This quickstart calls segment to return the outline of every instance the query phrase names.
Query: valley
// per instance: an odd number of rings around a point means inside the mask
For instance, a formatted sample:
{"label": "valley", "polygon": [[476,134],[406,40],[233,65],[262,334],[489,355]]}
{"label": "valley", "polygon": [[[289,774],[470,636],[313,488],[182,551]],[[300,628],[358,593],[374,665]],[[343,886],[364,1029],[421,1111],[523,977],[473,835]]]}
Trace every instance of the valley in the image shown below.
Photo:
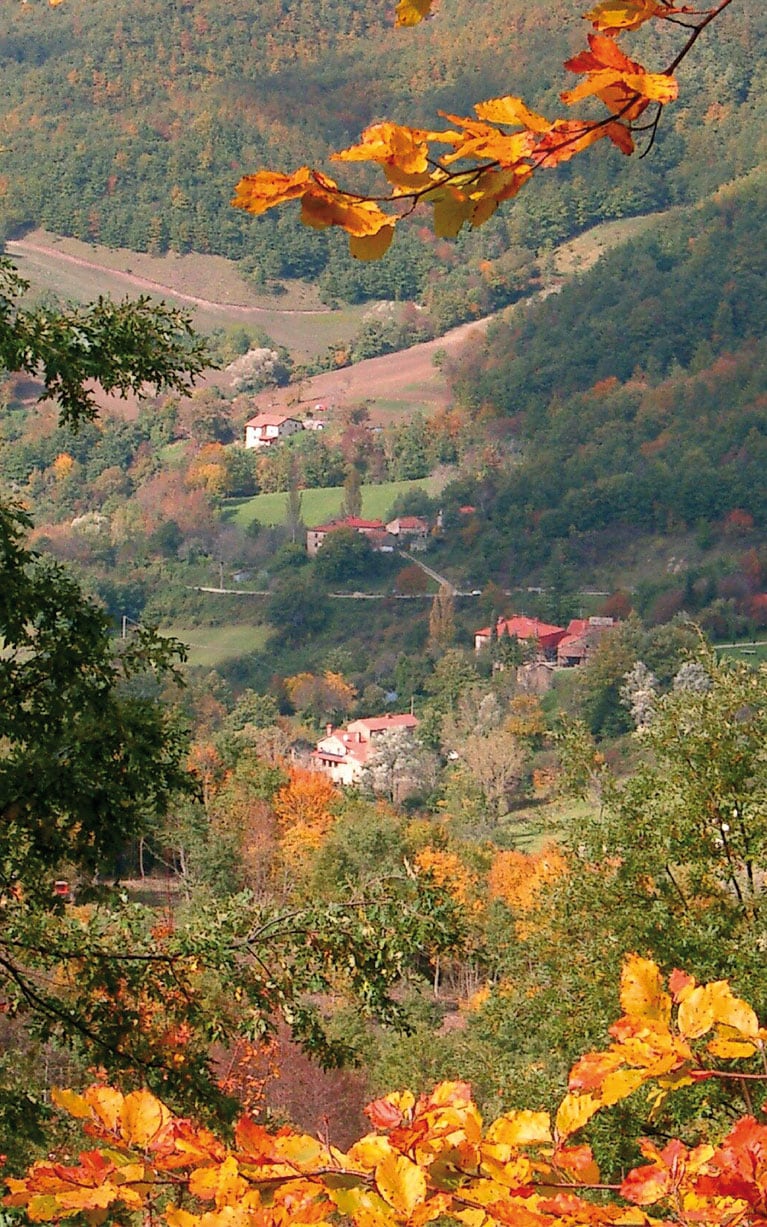
{"label": "valley", "polygon": [[[617,1222],[762,1223],[765,1200],[762,1033],[767,862],[767,336],[763,304],[767,272],[766,8],[756,0],[730,0],[702,13],[598,0],[584,27],[576,1],[505,0],[492,8],[445,0],[425,20],[400,30],[374,0],[267,0],[248,11],[236,0],[80,0],[15,4],[0,17],[0,240],[30,288],[21,296],[6,268],[0,318],[0,1155],[12,1197],[0,1220],[159,1222],[185,1227],[236,1221],[399,1227],[441,1221],[479,1227],[609,1227]],[[331,159],[373,122],[368,140],[393,185],[424,192],[382,260],[356,260],[338,222],[371,237],[375,166]],[[426,135],[438,123],[471,135],[489,167],[451,173],[451,136],[437,158]],[[301,196],[256,217],[230,207],[239,178],[262,168],[275,172],[252,191]],[[609,125],[554,128],[565,89],[590,118],[609,109]],[[311,164],[353,185],[344,197],[319,173],[287,188],[280,172]],[[409,141],[382,118],[418,127]]]}

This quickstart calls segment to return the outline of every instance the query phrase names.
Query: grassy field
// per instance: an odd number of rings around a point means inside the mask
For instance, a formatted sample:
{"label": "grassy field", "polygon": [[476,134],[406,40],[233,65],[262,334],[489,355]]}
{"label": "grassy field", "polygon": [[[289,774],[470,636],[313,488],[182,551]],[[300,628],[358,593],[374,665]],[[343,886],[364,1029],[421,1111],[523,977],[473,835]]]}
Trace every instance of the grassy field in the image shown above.
{"label": "grassy field", "polygon": [[737,644],[729,644],[720,646],[714,645],[717,655],[739,660],[744,660],[753,665],[757,665],[767,661],[767,640],[748,640]]}
{"label": "grassy field", "polygon": [[238,624],[222,624],[224,625],[187,627],[176,625],[162,627],[161,634],[176,638],[188,646],[188,664],[193,667],[214,668],[223,662],[263,648],[269,633],[269,627]]}
{"label": "grassy field", "polygon": [[[412,489],[424,489],[431,496],[436,495],[441,487],[440,482],[431,477],[412,481],[404,481],[362,486],[362,515],[370,519],[382,519],[398,495]],[[225,513],[226,517],[243,529],[255,519],[265,525],[277,525],[286,522],[286,493],[260,494],[248,500],[233,502]],[[302,511],[304,522],[308,525],[322,523],[338,515],[344,494],[343,486],[323,489],[310,489],[302,491]]]}
{"label": "grassy field", "polygon": [[241,277],[234,262],[215,256],[197,254],[154,256],[59,237],[38,229],[8,244],[8,251],[18,263],[20,272],[30,282],[30,298],[53,294],[63,301],[88,302],[102,294],[117,299],[144,293],[157,300],[163,299],[188,311],[198,331],[206,333],[218,328],[250,327],[262,329],[277,343],[285,345],[299,362],[323,354],[329,345],[344,345],[358,332],[366,304],[333,310],[323,307],[315,286],[302,282],[286,283],[286,292],[278,296],[261,295]]}

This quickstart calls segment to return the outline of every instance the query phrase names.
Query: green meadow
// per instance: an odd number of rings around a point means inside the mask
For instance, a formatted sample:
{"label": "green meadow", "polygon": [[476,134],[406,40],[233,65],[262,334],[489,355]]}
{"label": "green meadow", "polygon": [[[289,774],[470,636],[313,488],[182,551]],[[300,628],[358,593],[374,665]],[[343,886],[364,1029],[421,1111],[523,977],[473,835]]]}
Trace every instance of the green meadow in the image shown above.
{"label": "green meadow", "polygon": [[[256,520],[263,525],[279,525],[285,523],[287,495],[282,492],[261,494],[245,500],[231,500],[223,514],[232,522],[243,529]],[[432,477],[417,480],[388,482],[378,485],[367,485],[362,487],[362,516],[369,519],[384,519],[397,496],[409,490],[422,488],[432,497],[440,491],[441,483]],[[344,494],[343,487],[332,487],[321,489],[309,489],[302,491],[302,513],[304,522],[309,525],[321,524],[339,514]]]}

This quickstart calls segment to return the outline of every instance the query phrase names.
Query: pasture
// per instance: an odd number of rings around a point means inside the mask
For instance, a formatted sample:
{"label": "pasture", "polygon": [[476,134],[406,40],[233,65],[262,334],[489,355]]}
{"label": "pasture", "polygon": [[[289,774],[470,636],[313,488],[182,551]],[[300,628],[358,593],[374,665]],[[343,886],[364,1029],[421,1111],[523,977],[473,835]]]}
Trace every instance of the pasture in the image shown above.
{"label": "pasture", "polygon": [[[245,500],[231,500],[224,512],[225,517],[240,528],[245,528],[255,520],[264,525],[280,525],[286,522],[287,496],[284,492],[261,494]],[[362,487],[362,517],[370,519],[383,519],[398,495],[413,489],[423,489],[432,497],[439,493],[442,483],[438,478],[429,477],[417,480],[388,482],[378,485],[366,485]],[[302,515],[305,525],[320,524],[338,516],[344,495],[343,487],[302,490]]]}

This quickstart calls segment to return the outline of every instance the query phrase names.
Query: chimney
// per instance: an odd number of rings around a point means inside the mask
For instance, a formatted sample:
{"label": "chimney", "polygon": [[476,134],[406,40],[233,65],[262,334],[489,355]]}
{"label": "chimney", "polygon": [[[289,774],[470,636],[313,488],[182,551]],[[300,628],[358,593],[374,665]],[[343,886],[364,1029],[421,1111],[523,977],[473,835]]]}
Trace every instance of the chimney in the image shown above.
{"label": "chimney", "polygon": [[333,727],[332,723],[328,722],[325,727],[326,731],[326,736],[331,736],[333,731]]}

